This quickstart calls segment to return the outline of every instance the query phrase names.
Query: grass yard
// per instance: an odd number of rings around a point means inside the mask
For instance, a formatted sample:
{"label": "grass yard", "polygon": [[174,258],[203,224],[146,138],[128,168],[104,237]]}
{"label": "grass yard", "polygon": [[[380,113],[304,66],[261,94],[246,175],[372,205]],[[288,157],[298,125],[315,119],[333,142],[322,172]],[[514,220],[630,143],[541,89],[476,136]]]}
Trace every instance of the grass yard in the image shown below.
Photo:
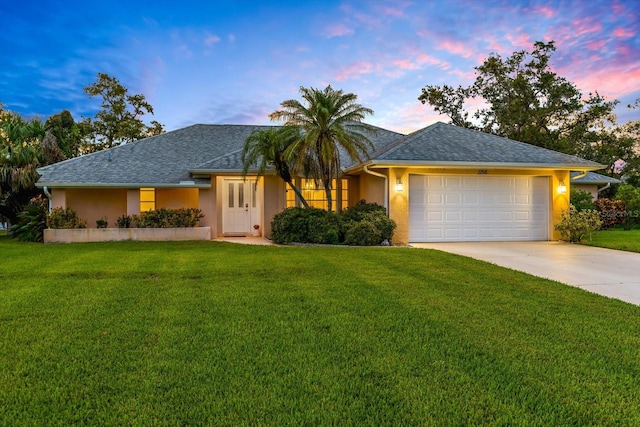
{"label": "grass yard", "polygon": [[626,231],[620,228],[604,230],[593,233],[592,240],[585,238],[583,244],[600,247],[627,251],[634,252],[640,252],[640,228],[636,228]]}
{"label": "grass yard", "polygon": [[131,243],[52,245],[18,243],[0,236],[0,424],[5,425],[436,425],[640,425],[640,307],[484,263],[436,251],[402,248],[262,247],[213,242]]}

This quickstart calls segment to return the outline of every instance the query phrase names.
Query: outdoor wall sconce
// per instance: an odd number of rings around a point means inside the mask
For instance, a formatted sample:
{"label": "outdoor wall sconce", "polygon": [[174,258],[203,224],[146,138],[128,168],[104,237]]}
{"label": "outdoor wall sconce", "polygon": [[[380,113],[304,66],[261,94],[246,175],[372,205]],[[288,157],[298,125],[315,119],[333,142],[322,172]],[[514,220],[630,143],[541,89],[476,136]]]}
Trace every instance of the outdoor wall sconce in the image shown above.
{"label": "outdoor wall sconce", "polygon": [[567,188],[564,182],[565,181],[561,181],[559,185],[557,190],[559,194],[566,194],[567,190]]}
{"label": "outdoor wall sconce", "polygon": [[403,185],[403,181],[401,179],[397,179],[396,182],[396,191],[401,192],[402,192],[404,188]]}

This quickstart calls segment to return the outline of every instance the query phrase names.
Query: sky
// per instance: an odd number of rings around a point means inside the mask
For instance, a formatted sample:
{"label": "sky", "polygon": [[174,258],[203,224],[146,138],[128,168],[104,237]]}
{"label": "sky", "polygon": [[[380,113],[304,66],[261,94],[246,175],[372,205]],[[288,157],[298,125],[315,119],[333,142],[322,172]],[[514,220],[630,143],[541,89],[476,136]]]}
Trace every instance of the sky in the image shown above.
{"label": "sky", "polygon": [[77,120],[95,115],[99,108],[99,99],[91,99],[82,91],[101,72],[115,77],[133,94],[143,94],[154,109],[154,115],[143,119],[160,121],[168,131],[198,123],[221,124],[271,124],[268,116],[286,99],[300,99],[299,87],[332,88],[357,94],[359,103],[374,110],[374,115],[365,120],[371,124],[406,134],[439,121],[450,121],[417,100],[425,85],[467,86],[474,81],[474,71],[491,53],[506,57],[519,50],[532,50],[535,41],[555,41],[557,49],[550,62],[554,72],[574,83],[585,95],[596,91],[608,100],[619,99],[618,122],[640,118],[640,110],[630,111],[625,107],[640,97],[640,0],[527,1],[507,0],[458,0],[444,1],[370,0],[354,1],[314,0],[308,1],[104,0],[100,1],[0,0],[0,103],[27,118],[51,116],[67,108]]}

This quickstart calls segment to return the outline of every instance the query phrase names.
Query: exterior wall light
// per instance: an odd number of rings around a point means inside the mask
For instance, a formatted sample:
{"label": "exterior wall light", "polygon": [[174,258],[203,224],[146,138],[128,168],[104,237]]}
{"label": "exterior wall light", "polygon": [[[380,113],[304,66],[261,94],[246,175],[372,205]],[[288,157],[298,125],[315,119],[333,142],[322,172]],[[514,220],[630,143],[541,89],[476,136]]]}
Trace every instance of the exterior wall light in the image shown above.
{"label": "exterior wall light", "polygon": [[564,182],[565,181],[561,181],[559,185],[558,186],[557,190],[559,194],[566,194],[567,190],[567,188]]}
{"label": "exterior wall light", "polygon": [[396,191],[401,192],[402,192],[404,188],[403,183],[404,182],[400,179],[397,179],[396,182]]}

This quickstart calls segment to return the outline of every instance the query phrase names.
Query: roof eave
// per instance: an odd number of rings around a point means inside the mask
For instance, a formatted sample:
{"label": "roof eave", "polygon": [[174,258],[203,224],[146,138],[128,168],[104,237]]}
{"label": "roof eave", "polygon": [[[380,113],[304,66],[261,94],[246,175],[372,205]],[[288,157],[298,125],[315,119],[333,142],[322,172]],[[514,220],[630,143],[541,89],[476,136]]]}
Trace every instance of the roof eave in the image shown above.
{"label": "roof eave", "polygon": [[50,188],[124,188],[128,189],[149,188],[187,188],[210,189],[212,185],[209,183],[196,183],[192,182],[186,183],[155,183],[151,182],[131,183],[88,183],[66,182],[37,182],[36,187],[41,188],[45,187]]}
{"label": "roof eave", "polygon": [[572,163],[551,163],[524,163],[502,162],[462,162],[440,161],[407,161],[385,160],[373,160],[346,169],[345,173],[353,172],[361,169],[365,166],[372,168],[405,167],[410,168],[430,167],[447,168],[455,168],[508,169],[554,169],[580,171],[593,171],[605,168],[607,166],[594,163],[588,165],[584,165]]}

